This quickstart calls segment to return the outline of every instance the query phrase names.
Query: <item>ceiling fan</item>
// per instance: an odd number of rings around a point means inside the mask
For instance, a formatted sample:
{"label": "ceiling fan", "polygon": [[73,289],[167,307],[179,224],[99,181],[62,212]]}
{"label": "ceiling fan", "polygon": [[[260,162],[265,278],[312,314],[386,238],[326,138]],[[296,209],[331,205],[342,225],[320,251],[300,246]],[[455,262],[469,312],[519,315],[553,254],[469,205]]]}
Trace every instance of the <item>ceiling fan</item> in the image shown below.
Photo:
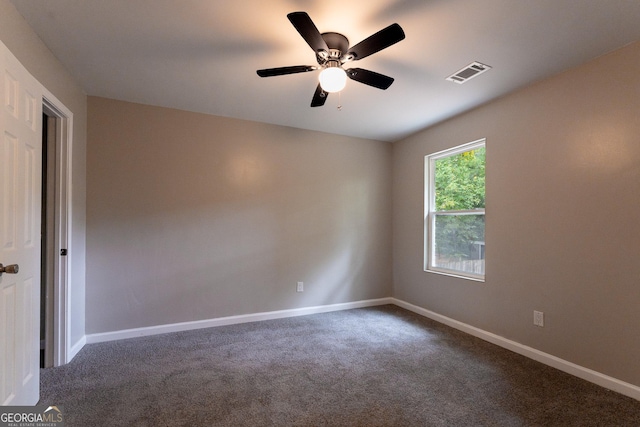
{"label": "ceiling fan", "polygon": [[320,33],[308,14],[304,12],[292,12],[286,16],[315,53],[318,66],[310,65],[291,66],[257,70],[257,74],[261,77],[268,77],[307,72],[323,69],[319,77],[320,82],[317,87],[311,103],[311,107],[318,107],[324,104],[329,93],[338,92],[344,88],[347,77],[355,81],[374,87],[385,90],[394,82],[393,78],[371,71],[360,68],[343,69],[343,65],[349,62],[359,60],[384,49],[404,39],[405,35],[401,27],[396,23],[392,24],[353,46],[349,48],[349,41],[344,35],[333,32]]}

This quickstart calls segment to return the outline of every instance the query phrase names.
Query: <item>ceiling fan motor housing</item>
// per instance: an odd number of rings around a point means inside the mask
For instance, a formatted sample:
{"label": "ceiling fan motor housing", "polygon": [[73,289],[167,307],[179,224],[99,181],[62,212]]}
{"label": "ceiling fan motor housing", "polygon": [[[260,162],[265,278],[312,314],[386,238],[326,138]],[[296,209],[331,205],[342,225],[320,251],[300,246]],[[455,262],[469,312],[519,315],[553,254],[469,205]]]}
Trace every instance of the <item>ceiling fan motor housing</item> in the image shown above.
{"label": "ceiling fan motor housing", "polygon": [[[325,65],[326,62],[331,60],[334,61],[338,60],[339,61],[348,50],[349,46],[349,42],[347,38],[343,35],[339,33],[332,32],[322,33],[321,35],[324,40],[329,48],[329,52],[325,54],[318,52],[318,61],[320,65]],[[325,59],[324,55],[328,55]]]}

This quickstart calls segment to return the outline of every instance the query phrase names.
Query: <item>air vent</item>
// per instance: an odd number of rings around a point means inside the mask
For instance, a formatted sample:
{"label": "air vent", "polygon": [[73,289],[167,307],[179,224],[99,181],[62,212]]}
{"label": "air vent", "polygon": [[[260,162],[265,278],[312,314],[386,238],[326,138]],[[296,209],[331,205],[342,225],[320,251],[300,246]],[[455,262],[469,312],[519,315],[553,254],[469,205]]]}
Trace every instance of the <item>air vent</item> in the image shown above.
{"label": "air vent", "polygon": [[461,84],[487,71],[493,67],[477,62],[474,62],[446,78],[446,80]]}

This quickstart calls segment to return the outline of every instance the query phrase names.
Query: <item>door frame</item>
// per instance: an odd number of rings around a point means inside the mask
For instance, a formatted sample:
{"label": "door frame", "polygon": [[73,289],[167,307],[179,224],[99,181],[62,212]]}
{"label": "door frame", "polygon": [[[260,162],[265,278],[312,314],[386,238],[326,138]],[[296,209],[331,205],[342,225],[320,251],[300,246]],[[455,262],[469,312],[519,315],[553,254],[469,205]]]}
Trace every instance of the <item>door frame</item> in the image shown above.
{"label": "door frame", "polygon": [[[43,112],[55,119],[55,153],[49,153],[55,155],[54,207],[55,211],[53,221],[54,233],[52,266],[53,270],[53,338],[45,344],[53,354],[53,366],[59,366],[68,363],[73,356],[71,349],[71,333],[70,328],[71,322],[70,299],[71,291],[70,274],[73,257],[71,245],[72,201],[71,197],[72,169],[72,149],[73,113],[43,86]],[[67,255],[62,255],[62,250],[66,250]]]}

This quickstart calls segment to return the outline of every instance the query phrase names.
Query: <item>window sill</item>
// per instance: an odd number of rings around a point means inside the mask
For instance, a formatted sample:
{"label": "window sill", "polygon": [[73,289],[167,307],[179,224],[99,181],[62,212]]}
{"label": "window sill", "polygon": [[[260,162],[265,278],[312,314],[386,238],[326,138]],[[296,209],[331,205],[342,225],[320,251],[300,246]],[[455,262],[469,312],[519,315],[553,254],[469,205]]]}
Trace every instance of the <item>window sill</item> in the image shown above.
{"label": "window sill", "polygon": [[430,268],[424,270],[425,272],[453,277],[484,283],[485,281],[485,276],[478,276],[464,275],[460,273],[448,270]]}

